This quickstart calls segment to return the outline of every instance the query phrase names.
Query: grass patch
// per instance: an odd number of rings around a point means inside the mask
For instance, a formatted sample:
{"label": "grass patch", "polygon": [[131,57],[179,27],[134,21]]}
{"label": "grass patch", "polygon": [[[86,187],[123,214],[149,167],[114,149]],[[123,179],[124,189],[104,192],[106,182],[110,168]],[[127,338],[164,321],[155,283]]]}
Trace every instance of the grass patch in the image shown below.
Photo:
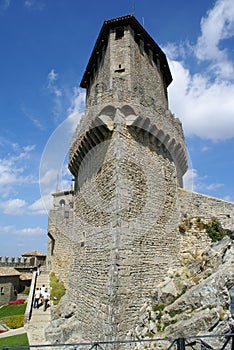
{"label": "grass patch", "polygon": [[17,315],[24,315],[26,307],[26,303],[24,304],[17,304],[2,306],[4,307],[0,308],[0,318],[2,318]]}
{"label": "grass patch", "polygon": [[64,294],[65,294],[66,290],[64,284],[61,282],[59,280],[55,275],[53,272],[50,275],[50,283],[51,291],[50,298],[53,302],[54,305],[57,305]]}
{"label": "grass patch", "polygon": [[[24,333],[22,334],[8,337],[0,338],[0,345],[1,347],[16,346],[28,346],[29,344],[28,340],[27,333]],[[25,348],[28,349],[30,348]]]}
{"label": "grass patch", "polygon": [[14,329],[18,328],[23,327],[24,323],[24,317],[26,306],[26,304],[15,304],[11,305],[7,305],[0,308],[0,323],[5,324],[9,327],[9,328]]}

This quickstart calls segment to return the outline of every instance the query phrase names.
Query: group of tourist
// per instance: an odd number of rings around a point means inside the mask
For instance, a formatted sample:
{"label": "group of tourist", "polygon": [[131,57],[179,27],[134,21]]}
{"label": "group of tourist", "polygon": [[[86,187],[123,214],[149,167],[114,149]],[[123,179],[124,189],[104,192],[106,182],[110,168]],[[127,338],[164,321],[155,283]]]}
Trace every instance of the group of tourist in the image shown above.
{"label": "group of tourist", "polygon": [[45,312],[48,306],[48,303],[50,299],[50,296],[47,289],[44,284],[43,284],[41,288],[36,288],[36,290],[34,296],[34,308],[38,309],[41,305],[43,305],[43,309]]}

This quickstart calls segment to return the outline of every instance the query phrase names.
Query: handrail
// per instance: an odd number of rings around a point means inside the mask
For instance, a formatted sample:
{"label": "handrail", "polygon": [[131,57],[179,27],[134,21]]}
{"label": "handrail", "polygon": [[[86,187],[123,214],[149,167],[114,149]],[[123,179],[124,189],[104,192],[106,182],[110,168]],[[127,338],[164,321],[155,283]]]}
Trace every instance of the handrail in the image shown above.
{"label": "handrail", "polygon": [[34,296],[35,292],[37,277],[37,271],[34,271],[32,277],[32,279],[30,289],[29,295],[28,297],[26,309],[24,319],[24,323],[26,323],[30,321],[32,312]]}
{"label": "handrail", "polygon": [[[201,341],[205,338],[212,338],[219,337],[226,338],[226,341],[221,349],[215,348],[215,350],[224,350],[231,340],[231,350],[234,350],[234,333],[226,334],[219,334],[190,336],[177,338],[157,338],[153,339],[129,340],[104,341],[90,342],[76,343],[44,344],[30,345],[30,349],[36,348],[38,350],[39,348],[44,349],[48,348],[50,349],[61,348],[65,348],[77,350],[80,346],[82,350],[86,346],[88,347],[87,350],[94,350],[92,349],[99,350],[97,349],[104,350],[111,349],[111,345],[134,345],[141,343],[147,343],[161,341],[166,341],[171,343],[169,347],[164,348],[168,350],[173,348],[179,350],[194,349],[192,345],[196,345],[196,341]],[[24,349],[22,348],[28,349],[28,346],[24,346],[16,345],[18,346],[13,346],[1,347],[0,345],[0,349]],[[194,340],[188,344],[187,340]],[[104,346],[107,344],[108,348]],[[120,349],[120,347],[117,348]]]}

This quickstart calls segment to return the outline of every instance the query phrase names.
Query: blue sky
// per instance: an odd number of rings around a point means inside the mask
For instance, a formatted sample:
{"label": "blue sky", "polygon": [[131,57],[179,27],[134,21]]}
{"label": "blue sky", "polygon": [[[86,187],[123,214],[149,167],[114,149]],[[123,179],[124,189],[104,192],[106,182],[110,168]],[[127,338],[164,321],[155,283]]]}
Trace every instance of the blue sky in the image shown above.
{"label": "blue sky", "polygon": [[233,0],[181,0],[173,1],[145,0],[91,1],[67,0],[0,0],[0,109],[1,121],[0,146],[0,256],[20,256],[22,253],[36,249],[45,253],[47,242],[47,210],[51,203],[51,194],[58,185],[60,190],[70,188],[72,176],[67,171],[66,163],[70,139],[84,109],[85,91],[79,85],[91,52],[104,20],[132,13],[135,7],[135,16],[164,51],[167,55],[174,82],[169,86],[169,99],[170,109],[183,123],[190,161],[190,168],[184,179],[185,186],[199,192],[234,202],[234,187],[233,180],[234,160],[233,156],[234,140],[234,5]]}

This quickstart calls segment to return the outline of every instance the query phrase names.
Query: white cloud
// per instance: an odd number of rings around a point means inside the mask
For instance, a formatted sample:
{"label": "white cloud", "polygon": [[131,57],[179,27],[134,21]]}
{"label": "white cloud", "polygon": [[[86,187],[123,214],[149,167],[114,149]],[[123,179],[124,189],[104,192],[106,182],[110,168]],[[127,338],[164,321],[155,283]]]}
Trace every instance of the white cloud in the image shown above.
{"label": "white cloud", "polygon": [[48,210],[53,208],[53,201],[51,193],[47,195],[43,196],[38,199],[31,204],[27,203],[24,199],[17,198],[9,199],[5,201],[1,201],[0,204],[0,208],[2,213],[6,215],[21,216],[41,215],[48,214]]}
{"label": "white cloud", "polygon": [[224,186],[224,184],[220,183],[215,183],[207,184],[208,178],[205,176],[200,176],[197,171],[196,169],[192,168],[188,169],[188,170],[183,177],[183,187],[188,190],[191,191],[200,192],[209,191],[211,192],[216,190]]}
{"label": "white cloud", "polygon": [[234,84],[230,83],[226,81],[210,83],[207,77],[201,74],[197,74],[192,76],[188,70],[184,68],[183,64],[177,61],[169,61],[169,63],[174,80],[169,88],[170,106],[171,110],[181,119],[186,135],[189,136],[195,135],[204,139],[219,140],[223,140],[234,137]]}
{"label": "white cloud", "polygon": [[10,199],[4,202],[1,201],[0,203],[0,207],[3,211],[4,214],[11,215],[20,215],[24,213],[26,205],[27,205],[26,201],[18,198],[14,198],[16,199]]}
{"label": "white cloud", "polygon": [[225,39],[228,39],[234,36],[234,11],[233,0],[218,0],[210,11],[208,11],[207,16],[202,18],[201,23],[201,34],[194,49],[195,54],[198,59],[202,61],[209,60],[211,65],[211,69],[216,70],[216,74],[220,75],[225,78],[229,79],[231,75],[234,71],[233,63],[228,57],[228,53],[226,49],[220,49],[220,42]]}
{"label": "white cloud", "polygon": [[48,74],[48,78],[49,84],[50,84],[55,81],[57,80],[58,76],[58,75],[53,68]]}
{"label": "white cloud", "polygon": [[206,186],[207,191],[208,190],[212,190],[210,191],[215,190],[224,186],[224,184],[218,183],[213,183]]}
{"label": "white cloud", "polygon": [[30,174],[26,174],[26,170],[27,166],[26,162],[31,156],[31,152],[34,150],[35,146],[33,145],[26,146],[22,148],[15,144],[12,145],[13,150],[13,154],[5,156],[5,158],[0,158],[0,197],[5,198],[11,193],[15,191],[14,190],[18,185],[28,183],[35,183],[36,179]]}
{"label": "white cloud", "polygon": [[41,215],[43,214],[48,215],[48,210],[52,209],[53,207],[53,198],[51,194],[50,193],[47,195],[41,196],[41,197],[28,207],[28,208],[30,212],[31,213],[35,215]]}
{"label": "white cloud", "polygon": [[17,235],[34,236],[41,236],[46,234],[46,230],[40,227],[30,228],[32,227],[20,229],[17,229],[13,226],[0,226],[0,234],[9,234],[19,236]]}
{"label": "white cloud", "polygon": [[24,114],[36,127],[37,128],[40,130],[44,130],[44,128],[38,117],[36,117],[32,111],[28,108],[27,108],[23,105],[22,104],[21,109]]}
{"label": "white cloud", "polygon": [[203,152],[207,152],[210,148],[207,146],[203,146],[201,150]]}
{"label": "white cloud", "polygon": [[[201,21],[201,35],[198,39],[197,44],[193,47],[187,43],[183,46],[188,50],[182,50],[181,43],[176,51],[176,44],[169,44],[165,49],[169,59],[169,64],[173,77],[173,81],[168,90],[170,103],[170,108],[182,121],[186,136],[197,136],[201,138],[217,141],[228,139],[234,137],[234,79],[233,80],[234,67],[232,62],[229,58],[229,54],[228,49],[219,49],[220,45],[224,39],[228,40],[234,33],[234,11],[233,0],[218,0],[214,6]],[[198,60],[196,65],[193,66],[193,74],[187,67],[186,60],[192,54],[194,54],[193,59]],[[209,69],[200,71],[199,61],[204,60],[208,65]],[[181,58],[179,61],[178,54]]]}
{"label": "white cloud", "polygon": [[58,78],[58,74],[53,68],[48,74],[48,87],[51,93],[52,93],[57,97],[63,96],[62,95],[62,91],[56,84],[56,82]]}

